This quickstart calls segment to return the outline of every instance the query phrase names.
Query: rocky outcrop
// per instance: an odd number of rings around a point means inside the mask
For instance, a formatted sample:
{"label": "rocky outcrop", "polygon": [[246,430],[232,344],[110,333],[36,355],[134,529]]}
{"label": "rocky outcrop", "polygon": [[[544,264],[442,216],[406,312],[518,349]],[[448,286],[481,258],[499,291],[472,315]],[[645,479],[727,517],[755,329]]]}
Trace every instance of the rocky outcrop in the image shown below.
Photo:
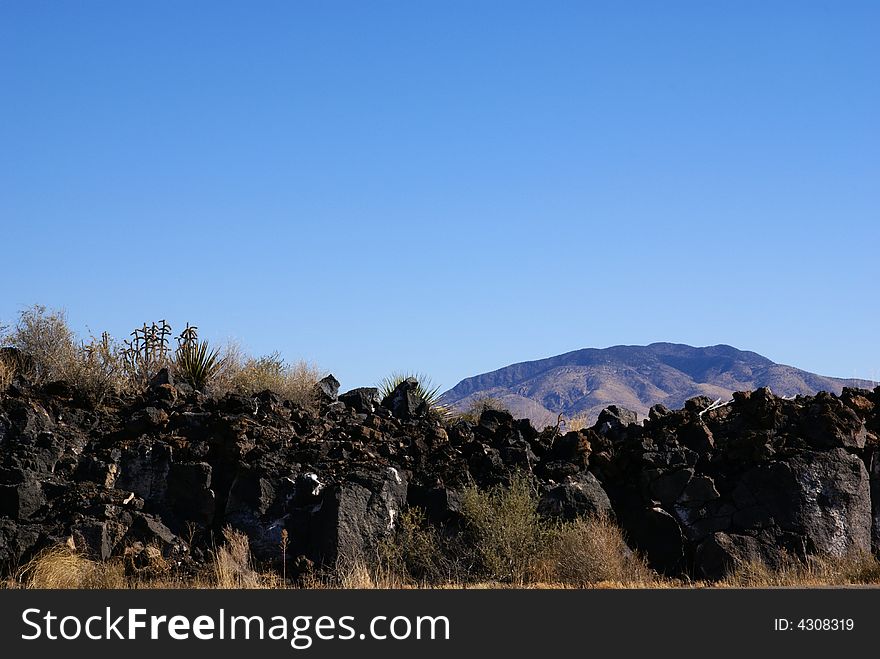
{"label": "rocky outcrop", "polygon": [[382,401],[374,388],[338,393],[338,383],[330,377],[319,384],[320,411],[308,412],[268,391],[255,396],[207,397],[174,381],[166,372],[138,397],[105,400],[99,409],[77,398],[70,387],[53,383],[37,388],[20,379],[0,396],[0,566],[7,572],[50,543],[69,542],[98,558],[156,548],[181,569],[205,561],[218,533],[227,525],[245,532],[258,561],[278,562],[282,530],[288,530],[289,574],[302,564],[332,566],[344,559],[375,556],[379,543],[393,535],[400,515],[409,505],[423,508],[428,519],[453,534],[461,521],[460,504],[464,488],[506,484],[518,473],[531,478],[539,495],[539,513],[566,521],[588,513],[612,516],[656,569],[703,578],[721,577],[738,557],[772,563],[781,552],[838,554],[877,549],[880,529],[880,448],[878,442],[880,388],[783,400],[765,389],[737,394],[728,405],[697,397],[675,412],[657,405],[642,424],[626,409],[609,407],[592,428],[562,434],[555,426],[540,431],[504,412],[486,410],[477,422],[436,419],[413,395],[413,382],[406,381]]}

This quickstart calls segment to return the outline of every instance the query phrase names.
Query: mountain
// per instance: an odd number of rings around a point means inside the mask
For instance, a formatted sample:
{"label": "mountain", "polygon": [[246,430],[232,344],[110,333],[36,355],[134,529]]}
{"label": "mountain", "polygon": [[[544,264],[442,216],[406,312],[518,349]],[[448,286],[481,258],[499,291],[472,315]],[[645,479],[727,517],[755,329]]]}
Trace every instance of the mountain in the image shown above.
{"label": "mountain", "polygon": [[656,343],[646,346],[616,346],[603,349],[583,349],[544,359],[514,364],[494,371],[465,379],[443,394],[443,401],[457,409],[465,410],[475,402],[487,398],[497,399],[515,415],[530,418],[538,426],[555,422],[559,413],[568,418],[585,415],[592,421],[604,407],[614,404],[628,408],[644,417],[652,405],[661,403],[670,408],[680,408],[685,400],[698,395],[728,399],[734,391],[751,390],[767,386],[777,395],[786,396],[815,393],[822,390],[840,393],[844,386],[873,388],[874,382],[821,376],[775,362],[754,352],[740,350],[727,345],[700,347],[669,343]]}

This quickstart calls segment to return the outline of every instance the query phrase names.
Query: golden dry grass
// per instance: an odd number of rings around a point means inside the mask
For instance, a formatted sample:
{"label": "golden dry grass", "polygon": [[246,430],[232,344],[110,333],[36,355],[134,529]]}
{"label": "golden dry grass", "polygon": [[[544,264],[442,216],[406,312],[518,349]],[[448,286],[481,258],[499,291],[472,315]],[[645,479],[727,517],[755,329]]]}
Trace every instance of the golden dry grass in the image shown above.
{"label": "golden dry grass", "polygon": [[31,589],[94,589],[123,588],[126,584],[123,562],[118,559],[105,562],[92,561],[78,553],[67,545],[60,545],[43,551],[19,570],[14,580],[23,587]]}
{"label": "golden dry grass", "polygon": [[11,384],[15,376],[16,371],[13,365],[8,363],[4,360],[0,359],[0,392],[5,391]]}
{"label": "golden dry grass", "polygon": [[576,587],[585,587],[601,583],[634,584],[649,587],[659,578],[649,567],[643,557],[629,549],[620,528],[611,520],[604,516],[582,518],[560,526],[552,531],[547,544],[544,571],[549,581]]}
{"label": "golden dry grass", "polygon": [[317,407],[318,400],[315,385],[321,377],[321,373],[316,366],[304,361],[288,364],[277,353],[259,358],[245,358],[235,344],[226,348],[224,356],[224,367],[213,388],[221,392],[228,391],[250,395],[270,390],[287,400],[291,401],[306,409],[313,410]]}
{"label": "golden dry grass", "polygon": [[784,554],[780,557],[779,564],[771,567],[759,560],[739,561],[729,575],[716,585],[723,587],[756,588],[799,587],[819,587],[861,585],[880,585],[880,561],[869,553],[853,553],[842,556],[810,556],[803,558]]}
{"label": "golden dry grass", "polygon": [[585,414],[581,415],[578,415],[569,419],[565,420],[565,430],[566,432],[582,430],[591,427],[589,416]]}

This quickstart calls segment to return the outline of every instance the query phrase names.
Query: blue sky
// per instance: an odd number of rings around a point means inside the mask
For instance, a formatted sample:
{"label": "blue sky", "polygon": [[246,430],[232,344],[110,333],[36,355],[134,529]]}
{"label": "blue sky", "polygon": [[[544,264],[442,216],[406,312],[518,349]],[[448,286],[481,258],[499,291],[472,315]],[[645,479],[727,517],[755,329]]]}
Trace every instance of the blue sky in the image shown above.
{"label": "blue sky", "polygon": [[486,2],[477,0],[432,2],[51,2],[2,0],[0,18],[0,318],[10,321],[21,307],[35,302],[67,309],[73,327],[123,335],[147,319],[193,322],[210,340],[238,339],[254,354],[278,349],[289,359],[313,359],[349,387],[371,384],[394,369],[424,370],[446,388],[468,375],[584,347],[671,341],[702,345],[726,343],[822,374],[880,378],[880,307],[877,303],[880,184],[880,2]]}

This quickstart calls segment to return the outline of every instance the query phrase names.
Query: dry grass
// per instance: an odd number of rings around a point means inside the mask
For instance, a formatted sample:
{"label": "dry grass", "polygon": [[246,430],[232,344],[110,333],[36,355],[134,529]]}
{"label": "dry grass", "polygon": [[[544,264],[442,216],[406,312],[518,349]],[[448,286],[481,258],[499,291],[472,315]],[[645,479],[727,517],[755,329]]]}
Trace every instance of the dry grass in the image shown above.
{"label": "dry grass", "polygon": [[106,333],[99,338],[91,337],[87,342],[79,343],[69,326],[64,311],[51,311],[40,305],[35,305],[22,311],[15,328],[3,339],[28,357],[28,368],[24,374],[36,384],[57,380],[64,380],[76,385],[80,390],[96,400],[100,400],[108,393],[122,390],[125,384],[123,374],[121,353],[114,341]]}
{"label": "dry grass", "polygon": [[4,360],[0,358],[0,392],[5,391],[11,384],[16,374],[16,370],[14,366],[8,363]]}
{"label": "dry grass", "polygon": [[[132,352],[106,334],[80,342],[69,326],[64,312],[36,305],[22,311],[16,324],[11,330],[0,333],[0,343],[17,348],[28,358],[27,376],[35,385],[61,379],[74,385],[83,393],[98,401],[108,394],[140,391],[161,366],[174,367],[175,361],[165,354],[154,337],[147,357]],[[315,385],[322,375],[315,366],[304,361],[288,364],[276,353],[260,358],[247,357],[236,344],[231,343],[217,356],[216,365],[206,375],[204,384],[216,393],[234,392],[252,395],[268,389],[310,411],[316,411],[319,402]],[[4,390],[11,382],[16,372],[15,364],[0,363],[0,390]]]}
{"label": "dry grass", "polygon": [[233,345],[228,348],[224,358],[228,362],[216,385],[216,389],[252,395],[268,389],[306,409],[313,410],[317,407],[318,400],[315,385],[321,377],[320,371],[313,365],[303,361],[288,365],[278,353],[258,358],[243,358],[239,349]]}
{"label": "dry grass", "polygon": [[649,587],[657,580],[657,576],[647,565],[643,557],[635,553],[627,546],[621,529],[611,520],[604,516],[583,518],[561,525],[551,533],[548,545],[545,567],[548,581],[578,587],[585,587],[603,583],[623,584],[626,588],[632,586]]}
{"label": "dry grass", "polygon": [[[543,569],[534,569],[526,581],[451,579],[430,583],[414,581],[407,575],[383,565],[371,568],[364,560],[354,560],[338,565],[335,577],[313,577],[299,584],[303,589],[375,589],[432,588],[500,589],[511,588],[547,589],[592,588],[598,589],[737,588],[832,587],[856,585],[880,585],[880,562],[870,554],[835,557],[786,558],[775,568],[756,562],[743,563],[726,579],[717,583],[693,582],[659,577],[648,569],[640,558],[626,549],[619,531],[610,520],[595,517],[568,525],[555,535],[548,551],[541,558]],[[216,551],[211,570],[188,576],[141,572],[127,575],[123,559],[101,562],[88,559],[64,544],[42,552],[18,571],[15,576],[0,587],[38,589],[269,589],[289,587],[275,573],[257,573],[253,566],[246,537],[227,528],[225,545]]]}
{"label": "dry grass", "polygon": [[816,556],[800,557],[782,554],[778,565],[770,566],[759,560],[738,561],[732,573],[717,585],[724,587],[762,588],[787,587],[813,587],[859,585],[880,585],[880,561],[869,553],[856,553],[843,556]]}
{"label": "dry grass", "polygon": [[330,584],[342,589],[398,589],[412,586],[409,582],[398,573],[383,567],[370,567],[365,561],[356,559],[337,564],[337,579],[324,583],[315,580],[309,585],[313,588],[326,588]]}
{"label": "dry grass", "polygon": [[396,522],[397,529],[395,535],[380,543],[378,551],[381,572],[379,582],[392,582],[413,586],[448,582],[456,576],[458,566],[448,556],[448,550],[438,530],[428,522],[423,512],[417,508],[410,508],[401,512]]}
{"label": "dry grass", "polygon": [[16,576],[16,582],[30,589],[95,589],[124,588],[126,583],[123,563],[117,559],[105,562],[100,562],[89,560],[66,545],[62,545],[46,549],[20,569]]}
{"label": "dry grass", "polygon": [[592,424],[590,423],[589,416],[585,414],[581,415],[578,415],[569,419],[565,420],[565,431],[568,432],[581,430],[590,428]]}
{"label": "dry grass", "polygon": [[231,589],[256,588],[260,586],[260,577],[254,569],[249,548],[249,541],[245,534],[226,526],[223,530],[225,544],[214,552],[214,572],[216,580],[216,587],[220,589]]}

